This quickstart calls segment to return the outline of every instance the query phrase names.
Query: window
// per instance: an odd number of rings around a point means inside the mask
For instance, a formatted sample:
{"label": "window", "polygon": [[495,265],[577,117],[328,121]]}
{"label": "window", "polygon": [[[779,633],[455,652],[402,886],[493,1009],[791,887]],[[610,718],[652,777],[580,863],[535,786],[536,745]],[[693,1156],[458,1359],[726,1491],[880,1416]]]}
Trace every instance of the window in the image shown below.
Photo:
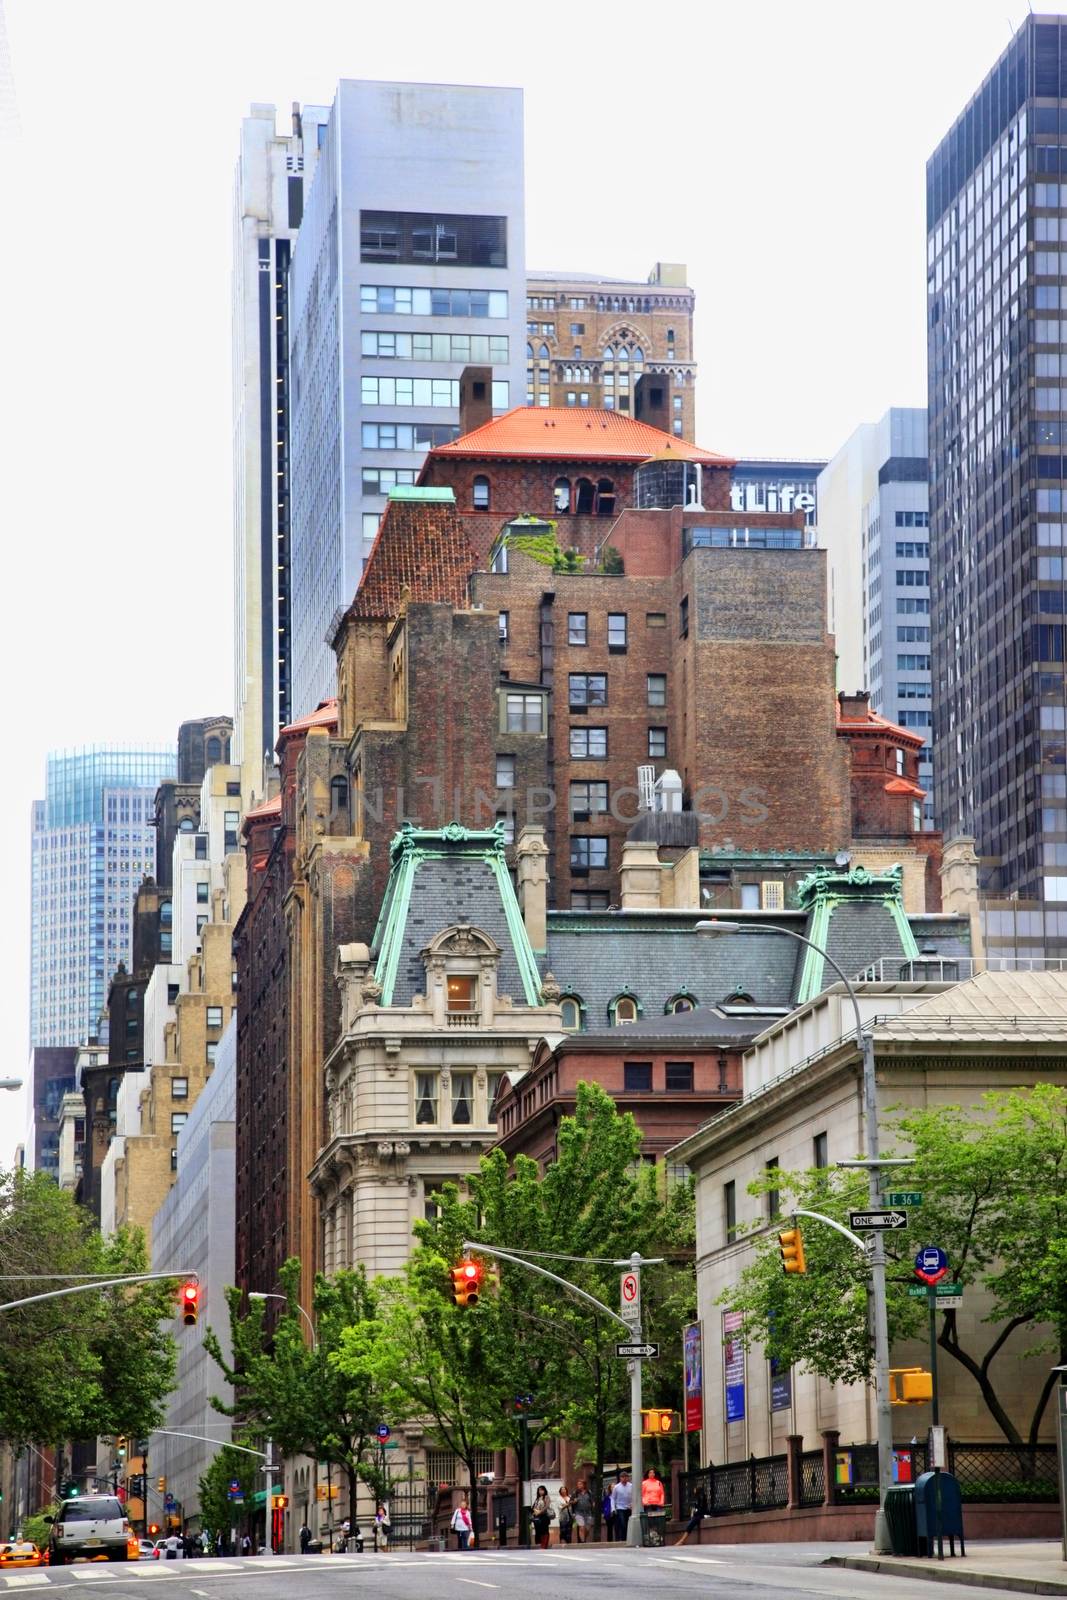
{"label": "window", "polygon": [[521,732],[542,733],[544,729],[544,697],[541,693],[507,692],[502,695],[504,710],[503,732]]}
{"label": "window", "polygon": [[425,1181],[424,1188],[423,1208],[425,1221],[435,1222],[441,1214],[441,1206],[440,1201],[441,1185],[430,1181]]}
{"label": "window", "polygon": [[813,1141],[813,1166],[824,1171],[829,1166],[828,1155],[828,1134],[824,1131],[815,1135]]}
{"label": "window", "polygon": [[364,448],[387,451],[423,451],[454,440],[459,436],[458,425],[421,422],[409,424],[398,422],[362,422],[361,427],[361,441]]}
{"label": "window", "polygon": [[241,791],[240,782],[235,782],[227,781],[226,786],[226,795],[229,797],[239,797]]}
{"label": "window", "polygon": [[206,1044],[205,1055],[206,1064],[210,1066],[214,1066],[216,1059],[218,1046],[217,1042],[213,1041]]}
{"label": "window", "polygon": [[561,1000],[562,1026],[567,1031],[579,1031],[582,1026],[582,1004],[579,998],[572,996],[563,996]]}
{"label": "window", "polygon": [[573,674],[569,674],[569,704],[572,709],[579,709],[590,706],[602,706],[607,704],[607,677],[602,674]]}
{"label": "window", "polygon": [[646,612],[646,627],[653,628],[662,628],[666,627],[667,618],[665,612]]}
{"label": "window", "polygon": [[486,1087],[487,1121],[491,1126],[495,1126],[498,1118],[497,1109],[497,1101],[506,1080],[506,1074],[501,1071],[489,1071],[486,1075]]}
{"label": "window", "polygon": [[236,811],[225,811],[224,816],[224,847],[226,851],[236,850],[238,843],[238,831],[240,823],[240,813]]}
{"label": "window", "polygon": [[484,475],[476,475],[473,480],[472,505],[475,510],[488,510],[490,506],[490,479]]}
{"label": "window", "polygon": [[449,1013],[471,1013],[477,1008],[477,980],[474,975],[460,974],[448,974],[446,987],[447,1009]]}
{"label": "window", "polygon": [[761,909],[775,911],[784,909],[785,893],[784,880],[764,880],[761,885]]}
{"label": "window", "polygon": [[736,1187],[734,1180],[723,1185],[723,1200],[725,1224],[725,1236],[727,1244],[735,1242],[737,1234]]}
{"label": "window", "polygon": [[[652,1063],[624,1062],[624,1092],[633,1093],[646,1093],[652,1091]],[[616,1021],[620,1020],[617,1010]]]}
{"label": "window", "polygon": [[361,474],[361,487],[364,495],[386,495],[396,486],[410,486],[414,484],[417,476],[416,469],[384,469],[363,467]]}
{"label": "window", "polygon": [[165,901],[160,905],[159,914],[159,922],[161,927],[169,927],[172,922],[173,909],[171,901]]}
{"label": "window", "polygon": [[495,822],[501,824],[503,841],[507,846],[515,843],[515,818],[513,813],[508,811],[498,811],[495,815]]}
{"label": "window", "polygon": [[570,909],[574,910],[587,911],[606,911],[610,905],[609,896],[606,891],[576,890],[571,893]]}
{"label": "window", "polygon": [[172,1172],[177,1171],[178,1164],[176,1147],[172,1147],[170,1153],[170,1169]]}
{"label": "window", "polygon": [[509,637],[509,612],[505,610],[498,613],[498,635],[499,641],[503,644],[507,644]]}
{"label": "window", "polygon": [[691,992],[687,991],[680,991],[668,1000],[665,1007],[665,1014],[678,1014],[694,1010],[697,1003]]}
{"label": "window", "polygon": [[680,600],[679,608],[679,626],[680,636],[684,638],[688,636],[689,626],[689,599],[687,595]]}
{"label": "window", "polygon": [[569,481],[564,478],[560,478],[555,481],[553,488],[553,508],[556,513],[564,513],[569,511],[570,507],[571,490]]}
{"label": "window", "polygon": [[373,211],[360,211],[360,238],[361,260],[365,262],[411,263],[448,262],[460,266],[507,267],[506,218],[501,216],[464,215]]}
{"label": "window", "polygon": [[[769,1221],[774,1221],[780,1214],[780,1192],[776,1186],[766,1191],[767,1216]],[[779,1159],[771,1156],[766,1163],[766,1176],[774,1180],[779,1168]]]}
{"label": "window", "polygon": [[570,842],[570,860],[572,871],[582,873],[591,870],[605,870],[608,866],[608,840],[606,836],[572,836]]}
{"label": "window", "polygon": [[209,903],[210,886],[207,881],[203,881],[196,884],[196,902],[199,904],[205,904]]}
{"label": "window", "polygon": [[361,380],[361,401],[364,406],[384,406],[444,408],[456,408],[459,403],[459,380],[444,378],[399,377],[395,378],[363,376]]}
{"label": "window", "polygon": [[473,1119],[474,1074],[470,1072],[459,1072],[453,1071],[451,1075],[452,1112],[451,1118],[453,1125],[469,1125]]}
{"label": "window", "polygon": [[625,653],[627,646],[627,614],[608,614],[608,643],[609,651],[613,653]]}
{"label": "window", "polygon": [[740,886],[740,903],[741,909],[752,910],[760,910],[760,885],[756,883],[745,883]]}
{"label": "window", "polygon": [[188,1098],[188,1079],[186,1076],[172,1077],[171,1084],[171,1096],[173,1100],[183,1100]]}
{"label": "window", "polygon": [[412,315],[421,316],[505,319],[509,316],[508,294],[506,290],[432,288],[388,285],[361,285],[361,311],[365,314]]}
{"label": "window", "polygon": [[194,859],[199,860],[207,860],[209,840],[207,835],[202,833],[197,833],[194,843]]}
{"label": "window", "polygon": [[516,769],[516,757],[511,754],[498,754],[496,758],[496,786],[499,789],[515,787]]}
{"label": "window", "polygon": [[694,1067],[692,1062],[675,1062],[667,1061],[665,1068],[665,1087],[667,1092],[689,1093],[693,1091]]}
{"label": "window", "polygon": [[415,1125],[436,1124],[438,1119],[438,1075],[434,1073],[417,1073],[415,1080]]}
{"label": "window", "polygon": [[180,987],[178,983],[168,983],[167,988],[167,1002],[168,1006],[172,1006],[176,1001],[180,991]]}
{"label": "window", "polygon": [[128,1036],[137,1034],[139,1025],[137,1015],[126,1017],[125,1031]]}
{"label": "window", "polygon": [[208,1028],[213,1029],[221,1028],[223,1020],[223,1008],[220,1006],[208,1006],[206,1009],[206,1024]]}
{"label": "window", "polygon": [[574,646],[586,646],[588,642],[588,619],[586,613],[570,613],[568,617],[568,644]]}
{"label": "window", "polygon": [[607,812],[609,790],[607,782],[602,780],[581,780],[570,782],[570,802],[572,819],[579,820],[587,818],[591,815],[599,815]]}
{"label": "window", "polygon": [[606,759],[608,752],[608,732],[607,727],[587,726],[585,727],[571,727],[570,732],[570,756],[574,759]]}
{"label": "window", "polygon": [[[509,339],[507,335],[457,334],[426,332],[407,333],[364,331],[361,336],[361,354],[368,359],[458,363],[505,364],[509,361]],[[411,476],[398,481],[412,482]]]}
{"label": "window", "polygon": [[648,754],[650,758],[657,759],[667,758],[667,729],[663,727],[649,727],[648,732]]}
{"label": "window", "polygon": [[666,674],[648,674],[646,679],[647,695],[647,705],[655,707],[666,707],[667,683]]}
{"label": "window", "polygon": [[172,1134],[177,1133],[185,1124],[188,1119],[188,1114],[185,1112],[172,1112],[170,1119],[170,1130]]}
{"label": "window", "polygon": [[196,918],[196,931],[198,935],[209,921],[209,916],[206,914],[198,914]]}

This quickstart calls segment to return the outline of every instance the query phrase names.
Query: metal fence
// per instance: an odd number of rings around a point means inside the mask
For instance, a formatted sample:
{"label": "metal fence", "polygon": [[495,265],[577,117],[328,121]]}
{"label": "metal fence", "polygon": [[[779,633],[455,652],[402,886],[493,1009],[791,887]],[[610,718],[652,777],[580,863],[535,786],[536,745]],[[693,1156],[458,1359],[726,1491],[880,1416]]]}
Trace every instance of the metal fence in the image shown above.
{"label": "metal fence", "polygon": [[680,1482],[681,1501],[680,1514],[699,1507],[707,1515],[725,1515],[740,1512],[759,1511],[783,1507],[788,1504],[788,1468],[785,1454],[766,1458],[750,1457],[748,1461],[717,1467],[709,1467],[682,1475]]}
{"label": "metal fence", "polygon": [[800,1463],[800,1503],[804,1506],[819,1506],[823,1504],[825,1495],[825,1463],[823,1450],[802,1452]]}

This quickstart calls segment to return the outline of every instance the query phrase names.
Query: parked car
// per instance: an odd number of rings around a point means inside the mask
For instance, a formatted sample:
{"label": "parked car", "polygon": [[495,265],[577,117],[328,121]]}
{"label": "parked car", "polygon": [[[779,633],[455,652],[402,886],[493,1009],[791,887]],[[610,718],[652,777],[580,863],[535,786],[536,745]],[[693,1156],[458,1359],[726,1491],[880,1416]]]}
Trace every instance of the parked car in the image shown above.
{"label": "parked car", "polygon": [[59,1566],[80,1557],[106,1556],[111,1562],[128,1560],[131,1529],[121,1503],[115,1495],[76,1496],[62,1502],[51,1524],[49,1543],[50,1563]]}
{"label": "parked car", "polygon": [[4,1544],[0,1551],[0,1568],[9,1567],[36,1567],[44,1564],[44,1557],[40,1549],[31,1541],[17,1540]]}
{"label": "parked car", "polygon": [[141,1539],[138,1541],[139,1547],[139,1553],[142,1558],[150,1559],[155,1555],[155,1542],[149,1539]]}

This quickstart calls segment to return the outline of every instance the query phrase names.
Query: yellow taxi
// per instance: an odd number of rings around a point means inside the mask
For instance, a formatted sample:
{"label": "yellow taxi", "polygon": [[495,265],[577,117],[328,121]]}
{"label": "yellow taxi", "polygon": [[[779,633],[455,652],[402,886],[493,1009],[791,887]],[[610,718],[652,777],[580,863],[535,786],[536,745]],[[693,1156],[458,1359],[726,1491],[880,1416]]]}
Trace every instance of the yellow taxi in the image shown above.
{"label": "yellow taxi", "polygon": [[131,1534],[127,1547],[127,1560],[136,1560],[140,1559],[142,1554],[141,1541],[137,1535]]}
{"label": "yellow taxi", "polygon": [[37,1567],[45,1564],[44,1555],[32,1541],[20,1540],[0,1545],[0,1568],[13,1567]]}

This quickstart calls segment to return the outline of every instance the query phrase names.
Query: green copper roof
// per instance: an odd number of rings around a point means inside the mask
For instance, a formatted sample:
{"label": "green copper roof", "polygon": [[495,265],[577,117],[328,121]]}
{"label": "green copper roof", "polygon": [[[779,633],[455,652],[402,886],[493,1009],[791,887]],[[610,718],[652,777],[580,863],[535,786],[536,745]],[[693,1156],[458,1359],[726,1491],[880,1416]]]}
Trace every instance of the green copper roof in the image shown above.
{"label": "green copper roof", "polygon": [[502,948],[498,982],[500,993],[512,993],[526,1005],[539,1005],[541,980],[506,863],[502,824],[478,831],[453,823],[439,830],[420,829],[405,823],[390,843],[391,870],[373,942],[377,981],[382,987],[381,1005],[404,1005],[425,986],[420,953],[438,933],[461,921],[480,928]]}
{"label": "green copper roof", "polygon": [[[902,902],[902,867],[895,865],[876,873],[862,866],[846,869],[818,867],[797,885],[798,904],[809,911],[808,938],[830,955],[846,973],[855,973],[880,956],[912,959],[918,956],[918,948]],[[796,1000],[799,1005],[819,994],[827,982],[835,981],[836,974],[824,971],[825,963],[818,951],[808,948],[804,955]],[[876,927],[869,910],[859,913],[859,906],[875,902],[882,914],[875,913]],[[863,961],[859,947],[877,949],[878,956]]]}

